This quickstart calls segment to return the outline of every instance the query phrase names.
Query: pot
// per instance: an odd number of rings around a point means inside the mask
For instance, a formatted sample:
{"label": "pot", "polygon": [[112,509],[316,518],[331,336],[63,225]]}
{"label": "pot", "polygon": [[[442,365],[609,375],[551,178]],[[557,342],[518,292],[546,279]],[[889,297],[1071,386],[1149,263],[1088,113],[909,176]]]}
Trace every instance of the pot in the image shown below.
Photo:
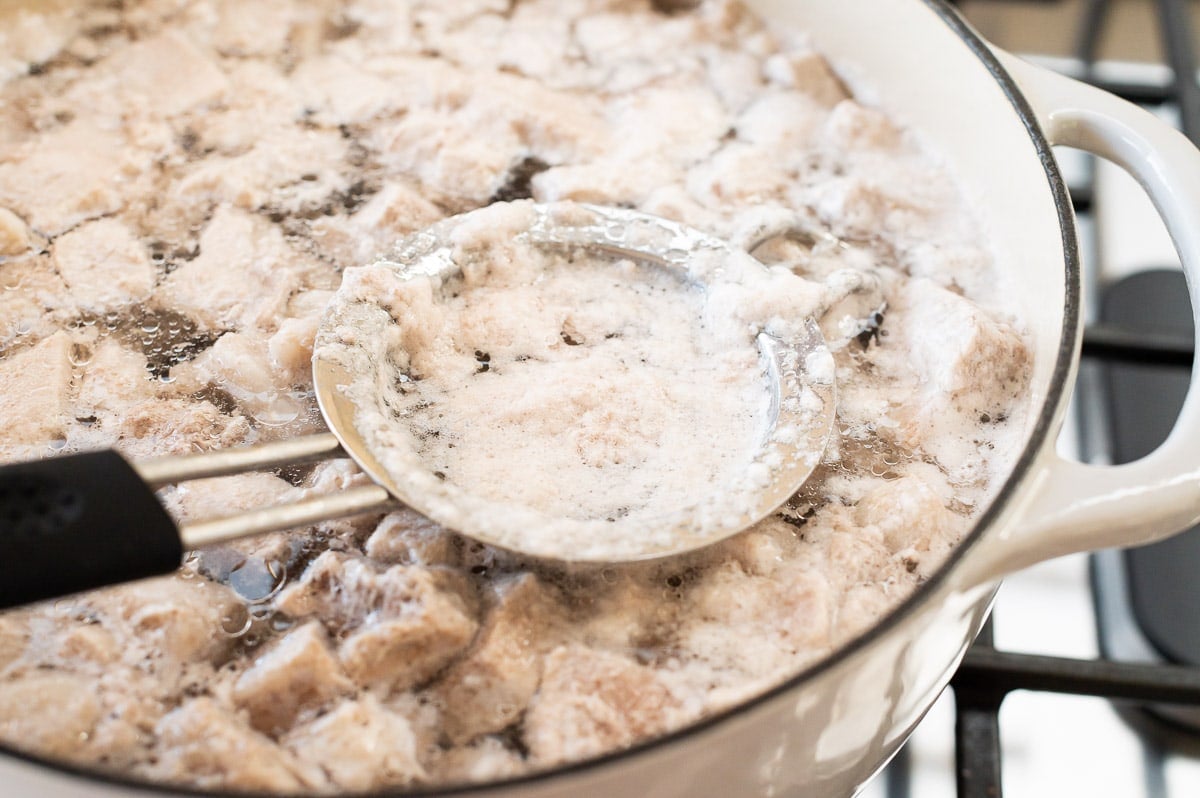
{"label": "pot", "polygon": [[[1141,182],[1160,211],[1176,243],[1188,276],[1194,307],[1200,306],[1200,155],[1184,137],[1125,101],[1020,61],[987,45],[940,0],[747,0],[771,24],[804,28],[863,96],[877,96],[898,119],[915,130],[959,179],[1001,268],[1017,289],[1035,352],[1026,443],[1010,476],[943,568],[862,637],[760,697],[661,739],[615,754],[541,774],[453,791],[417,792],[437,795],[544,796],[852,795],[889,760],[940,694],[986,617],[1001,576],[1034,562],[1074,551],[1152,542],[1200,521],[1200,464],[1191,444],[1200,437],[1200,391],[1191,390],[1176,428],[1162,448],[1139,462],[1115,467],[1091,467],[1060,459],[1054,448],[1078,362],[1081,334],[1079,262],[1072,209],[1050,146],[1075,146],[1116,162]],[[7,750],[0,758],[0,780],[6,796],[54,798],[197,794],[183,789],[155,789],[47,763]]]}

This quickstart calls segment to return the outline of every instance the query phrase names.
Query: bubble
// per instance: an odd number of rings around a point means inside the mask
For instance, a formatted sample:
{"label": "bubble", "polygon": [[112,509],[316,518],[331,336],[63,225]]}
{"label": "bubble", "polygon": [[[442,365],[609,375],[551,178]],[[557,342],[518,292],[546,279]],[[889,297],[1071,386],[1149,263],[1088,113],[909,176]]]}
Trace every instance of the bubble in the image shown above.
{"label": "bubble", "polygon": [[245,607],[240,605],[228,614],[222,617],[220,625],[221,633],[227,637],[238,638],[247,634],[252,626],[253,619]]}
{"label": "bubble", "polygon": [[276,632],[283,632],[295,625],[293,620],[284,616],[276,614],[272,616],[268,622],[269,628]]}
{"label": "bubble", "polygon": [[294,421],[300,416],[303,406],[290,395],[286,394],[273,394],[254,415],[255,420],[264,426],[271,427],[283,426]]}
{"label": "bubble", "polygon": [[23,286],[25,281],[25,274],[12,269],[0,270],[0,288],[9,291],[17,290]]}
{"label": "bubble", "polygon": [[91,362],[94,356],[94,353],[90,346],[82,343],[73,343],[68,354],[69,361],[76,366],[83,366]]}
{"label": "bubble", "polygon": [[55,454],[61,453],[66,448],[68,444],[67,440],[59,438],[61,439],[53,439],[48,442],[48,449]]}

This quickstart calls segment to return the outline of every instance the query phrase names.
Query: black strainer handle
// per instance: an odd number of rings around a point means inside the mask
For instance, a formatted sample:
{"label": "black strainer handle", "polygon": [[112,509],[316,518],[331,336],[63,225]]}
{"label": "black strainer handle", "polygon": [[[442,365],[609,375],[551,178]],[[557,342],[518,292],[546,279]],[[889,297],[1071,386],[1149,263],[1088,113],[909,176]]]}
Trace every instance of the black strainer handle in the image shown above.
{"label": "black strainer handle", "polygon": [[100,451],[0,467],[0,609],[101,586],[168,573],[178,568],[184,551],[176,525],[131,464],[114,451]]}
{"label": "black strainer handle", "polygon": [[189,519],[178,527],[155,497],[155,489],[182,481],[229,475],[321,460],[342,455],[339,441],[331,434],[319,434],[224,450],[130,462],[114,451],[78,454],[0,467],[0,609],[99,587],[172,572],[179,567],[184,551],[256,534],[307,526],[317,522],[394,509],[395,503],[386,490],[374,484],[356,486],[333,493],[312,495],[291,503],[242,511],[212,519]]}

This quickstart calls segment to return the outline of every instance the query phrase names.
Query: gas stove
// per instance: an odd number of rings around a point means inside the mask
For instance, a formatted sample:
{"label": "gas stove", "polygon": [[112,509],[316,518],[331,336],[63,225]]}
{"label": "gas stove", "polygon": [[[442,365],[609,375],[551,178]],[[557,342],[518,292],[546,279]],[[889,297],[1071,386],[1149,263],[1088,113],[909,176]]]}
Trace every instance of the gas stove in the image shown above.
{"label": "gas stove", "polygon": [[[896,759],[863,794],[869,798],[982,798],[1083,795],[1167,798],[1200,794],[1200,581],[1200,529],[1140,550],[1071,556],[1038,565],[1005,580],[989,624],[968,655],[955,680]],[[1058,445],[1063,453],[1094,463],[1125,463],[1153,450],[1169,431],[1186,390],[1193,353],[1190,307],[1174,247],[1148,198],[1125,172],[1076,151],[1059,151],[1075,203],[1083,248],[1087,332],[1074,405]],[[1028,59],[1105,88],[1151,109],[1200,143],[1200,95],[1194,55],[1200,12],[1186,0],[1053,0],[1017,2],[974,0],[958,4],[962,12],[989,40]]]}

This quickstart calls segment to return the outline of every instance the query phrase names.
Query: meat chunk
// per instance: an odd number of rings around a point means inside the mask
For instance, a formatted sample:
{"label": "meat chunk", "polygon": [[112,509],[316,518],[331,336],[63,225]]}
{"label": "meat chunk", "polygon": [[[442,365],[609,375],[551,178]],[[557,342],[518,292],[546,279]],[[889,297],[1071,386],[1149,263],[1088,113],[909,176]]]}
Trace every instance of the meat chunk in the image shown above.
{"label": "meat chunk", "polygon": [[278,329],[267,342],[267,349],[271,362],[279,371],[281,376],[291,384],[311,382],[311,363],[315,338],[320,324],[320,315],[314,315],[303,318],[288,318],[281,321]]}
{"label": "meat chunk", "polygon": [[137,641],[137,650],[126,653],[135,662],[149,650],[155,659],[168,663],[219,662],[230,651],[231,639],[219,633],[224,620],[241,603],[228,587],[201,580],[187,579],[172,576],[138,582],[95,595],[95,601],[105,616],[124,628],[125,637]]}
{"label": "meat chunk", "polygon": [[289,37],[298,18],[305,16],[303,6],[298,8],[281,0],[266,0],[249,5],[231,0],[221,0],[216,4],[217,18],[213,33],[213,44],[223,54],[238,56],[265,56],[280,54],[288,44]]}
{"label": "meat chunk", "polygon": [[23,4],[11,3],[0,7],[0,85],[11,79],[28,73],[31,65],[44,63],[54,58],[77,32],[82,24],[82,15],[77,8],[69,6],[27,6]]}
{"label": "meat chunk", "polygon": [[29,633],[24,623],[11,616],[0,616],[0,672],[3,672],[6,667],[20,656],[28,643]]}
{"label": "meat chunk", "polygon": [[391,82],[349,63],[337,56],[308,59],[296,71],[295,76],[310,107],[316,110],[318,115],[332,123],[344,125],[364,123],[379,115],[394,112],[402,107],[403,98],[397,95]]}
{"label": "meat chunk", "polygon": [[424,778],[426,774],[417,756],[415,736],[409,722],[403,717],[386,709],[372,696],[366,695],[359,699],[344,701],[330,712],[304,726],[296,727],[282,742],[301,760],[321,768],[335,788],[348,791],[360,791],[407,785]]}
{"label": "meat chunk", "polygon": [[118,92],[163,116],[173,116],[201,104],[215,100],[225,91],[227,84],[224,74],[185,34],[169,31],[144,39],[118,51],[105,66]]}
{"label": "meat chunk", "polygon": [[181,454],[226,447],[243,441],[249,432],[249,426],[244,418],[230,416],[220,411],[211,402],[173,398],[148,400],[130,408],[122,419],[118,432],[116,445],[124,452],[134,457],[167,454]]}
{"label": "meat chunk", "polygon": [[237,680],[232,695],[237,704],[248,711],[251,724],[258,730],[272,734],[290,728],[298,717],[319,710],[339,696],[353,691],[354,686],[344,675],[328,644],[325,632],[319,623],[309,623],[291,632],[255,661],[252,667]]}
{"label": "meat chunk", "polygon": [[900,129],[881,111],[861,105],[853,100],[845,99],[835,107],[827,120],[825,135],[827,140],[831,145],[845,150],[858,149],[894,149],[899,146],[902,140]]}
{"label": "meat chunk", "polygon": [[0,207],[0,256],[11,256],[20,254],[28,250],[32,242],[30,232],[24,221],[10,210]]}
{"label": "meat chunk", "polygon": [[296,284],[294,274],[289,265],[296,255],[290,251],[279,230],[258,217],[229,207],[219,208],[200,237],[200,254],[171,273],[162,283],[158,295],[164,304],[197,320],[210,329],[222,330],[256,326],[279,314]]}
{"label": "meat chunk", "polygon": [[4,419],[8,441],[30,445],[44,443],[63,436],[70,417],[71,382],[73,370],[70,361],[71,340],[65,332],[58,332],[35,346],[0,360],[0,418]]}
{"label": "meat chunk", "polygon": [[404,183],[388,182],[358,210],[349,217],[333,216],[315,220],[312,225],[315,242],[323,254],[343,266],[354,266],[368,262],[375,256],[383,252],[400,237],[429,225],[441,218],[441,212],[418,191]]}
{"label": "meat chunk", "polygon": [[380,562],[425,565],[453,565],[457,559],[457,537],[448,530],[415,511],[405,508],[389,514],[382,519],[366,543],[365,550],[370,557]]}
{"label": "meat chunk", "polygon": [[578,759],[629,746],[635,742],[661,733],[671,726],[679,707],[678,701],[653,670],[637,664],[622,656],[579,646],[557,648],[546,658],[541,686],[526,716],[524,739],[532,758],[543,766]]}
{"label": "meat chunk", "polygon": [[376,622],[361,628],[347,637],[339,648],[339,655],[347,671],[358,684],[379,689],[408,689],[425,682],[437,673],[469,644],[478,624],[461,609],[461,603],[443,594],[436,594],[429,597],[419,609],[406,616]]}
{"label": "meat chunk", "polygon": [[[139,353],[129,350],[113,339],[105,338],[96,345],[85,365],[76,404],[77,411],[80,416],[103,414],[111,418],[124,414],[131,408],[155,397],[156,391],[147,369],[146,358]],[[88,344],[74,344],[78,348],[88,349]]]}
{"label": "meat chunk", "polygon": [[145,250],[127,227],[117,220],[110,218],[84,224],[59,237],[54,243],[53,252],[56,266],[78,306],[98,314],[140,301],[148,297],[153,289],[155,271]]}
{"label": "meat chunk", "polygon": [[339,645],[339,658],[356,683],[371,687],[405,689],[430,678],[468,645],[477,628],[459,591],[430,569],[399,565],[380,571],[364,560],[326,551],[311,564],[299,581],[282,591],[276,605],[291,616],[304,617],[314,615],[336,630],[353,629]]}
{"label": "meat chunk", "polygon": [[1030,358],[1022,339],[1010,325],[995,319],[969,300],[926,279],[914,279],[902,288],[897,306],[905,310],[904,343],[907,354],[920,373],[928,375],[924,388],[925,398],[946,397],[956,409],[977,416],[990,413],[1001,414],[1025,388]]}
{"label": "meat chunk", "polygon": [[538,686],[545,641],[552,637],[554,624],[561,618],[557,604],[545,585],[534,574],[524,574],[511,582],[497,586],[495,593],[496,604],[489,612],[473,646],[462,659],[453,664],[437,684],[436,691],[442,705],[444,729],[454,743],[463,742],[484,734],[500,731],[512,724],[523,714]]}
{"label": "meat chunk", "polygon": [[286,503],[298,498],[299,490],[286,481],[272,474],[259,472],[190,481],[178,487],[167,498],[167,505],[181,521],[216,517],[234,512]]}
{"label": "meat chunk", "polygon": [[779,53],[766,59],[764,63],[764,74],[772,83],[790,89],[795,89],[808,95],[822,106],[832,107],[849,97],[847,89],[828,62],[821,54],[811,51]]}
{"label": "meat chunk", "polygon": [[[346,192],[351,186],[343,172],[347,142],[338,133],[287,126],[269,126],[245,135],[253,140],[250,150],[228,157],[211,157],[201,160],[175,184],[172,198],[179,201],[227,203],[250,212],[268,206],[290,214],[334,212],[342,201],[338,192]],[[225,131],[226,136],[237,137],[233,131]]]}
{"label": "meat chunk", "polygon": [[525,764],[520,754],[508,747],[499,738],[488,736],[467,745],[452,748],[440,756],[431,767],[431,776],[434,781],[449,783],[494,781],[519,774],[524,769]]}
{"label": "meat chunk", "polygon": [[304,409],[300,399],[291,394],[290,383],[282,381],[280,371],[271,360],[267,339],[248,333],[231,332],[223,335],[210,347],[189,363],[172,370],[182,380],[210,386],[223,391],[236,401],[245,414],[268,426],[273,426],[295,419]]}
{"label": "meat chunk", "polygon": [[69,628],[61,634],[56,647],[56,656],[73,665],[87,665],[110,666],[120,660],[121,650],[117,636],[107,629],[99,625],[77,625]]}
{"label": "meat chunk", "polygon": [[902,557],[923,576],[928,576],[955,542],[961,531],[961,523],[958,517],[945,506],[941,496],[920,476],[910,475],[900,479],[884,482],[865,496],[855,508],[855,521],[864,527],[873,527],[878,530],[884,543],[889,549]]}
{"label": "meat chunk", "polygon": [[75,315],[65,284],[55,271],[50,255],[38,255],[9,259],[0,264],[0,346],[7,348],[23,338],[27,341],[47,338],[61,328],[64,318]]}
{"label": "meat chunk", "polygon": [[304,779],[302,766],[291,754],[248,726],[235,715],[209,698],[201,697],[187,702],[161,719],[155,729],[159,741],[159,761],[146,769],[146,775],[171,782],[192,784],[201,789],[214,788],[262,791],[296,792],[310,785],[311,779]]}
{"label": "meat chunk", "polygon": [[63,672],[37,672],[21,679],[0,683],[0,738],[14,743],[25,750],[54,757],[70,756],[91,731],[101,715],[101,706],[91,679]]}
{"label": "meat chunk", "polygon": [[29,224],[46,235],[56,235],[86,220],[119,210],[123,202],[119,187],[126,178],[140,171],[144,165],[140,158],[129,153],[122,136],[116,131],[85,118],[81,118],[39,136],[15,151],[7,160],[0,156],[0,201],[25,218]]}

